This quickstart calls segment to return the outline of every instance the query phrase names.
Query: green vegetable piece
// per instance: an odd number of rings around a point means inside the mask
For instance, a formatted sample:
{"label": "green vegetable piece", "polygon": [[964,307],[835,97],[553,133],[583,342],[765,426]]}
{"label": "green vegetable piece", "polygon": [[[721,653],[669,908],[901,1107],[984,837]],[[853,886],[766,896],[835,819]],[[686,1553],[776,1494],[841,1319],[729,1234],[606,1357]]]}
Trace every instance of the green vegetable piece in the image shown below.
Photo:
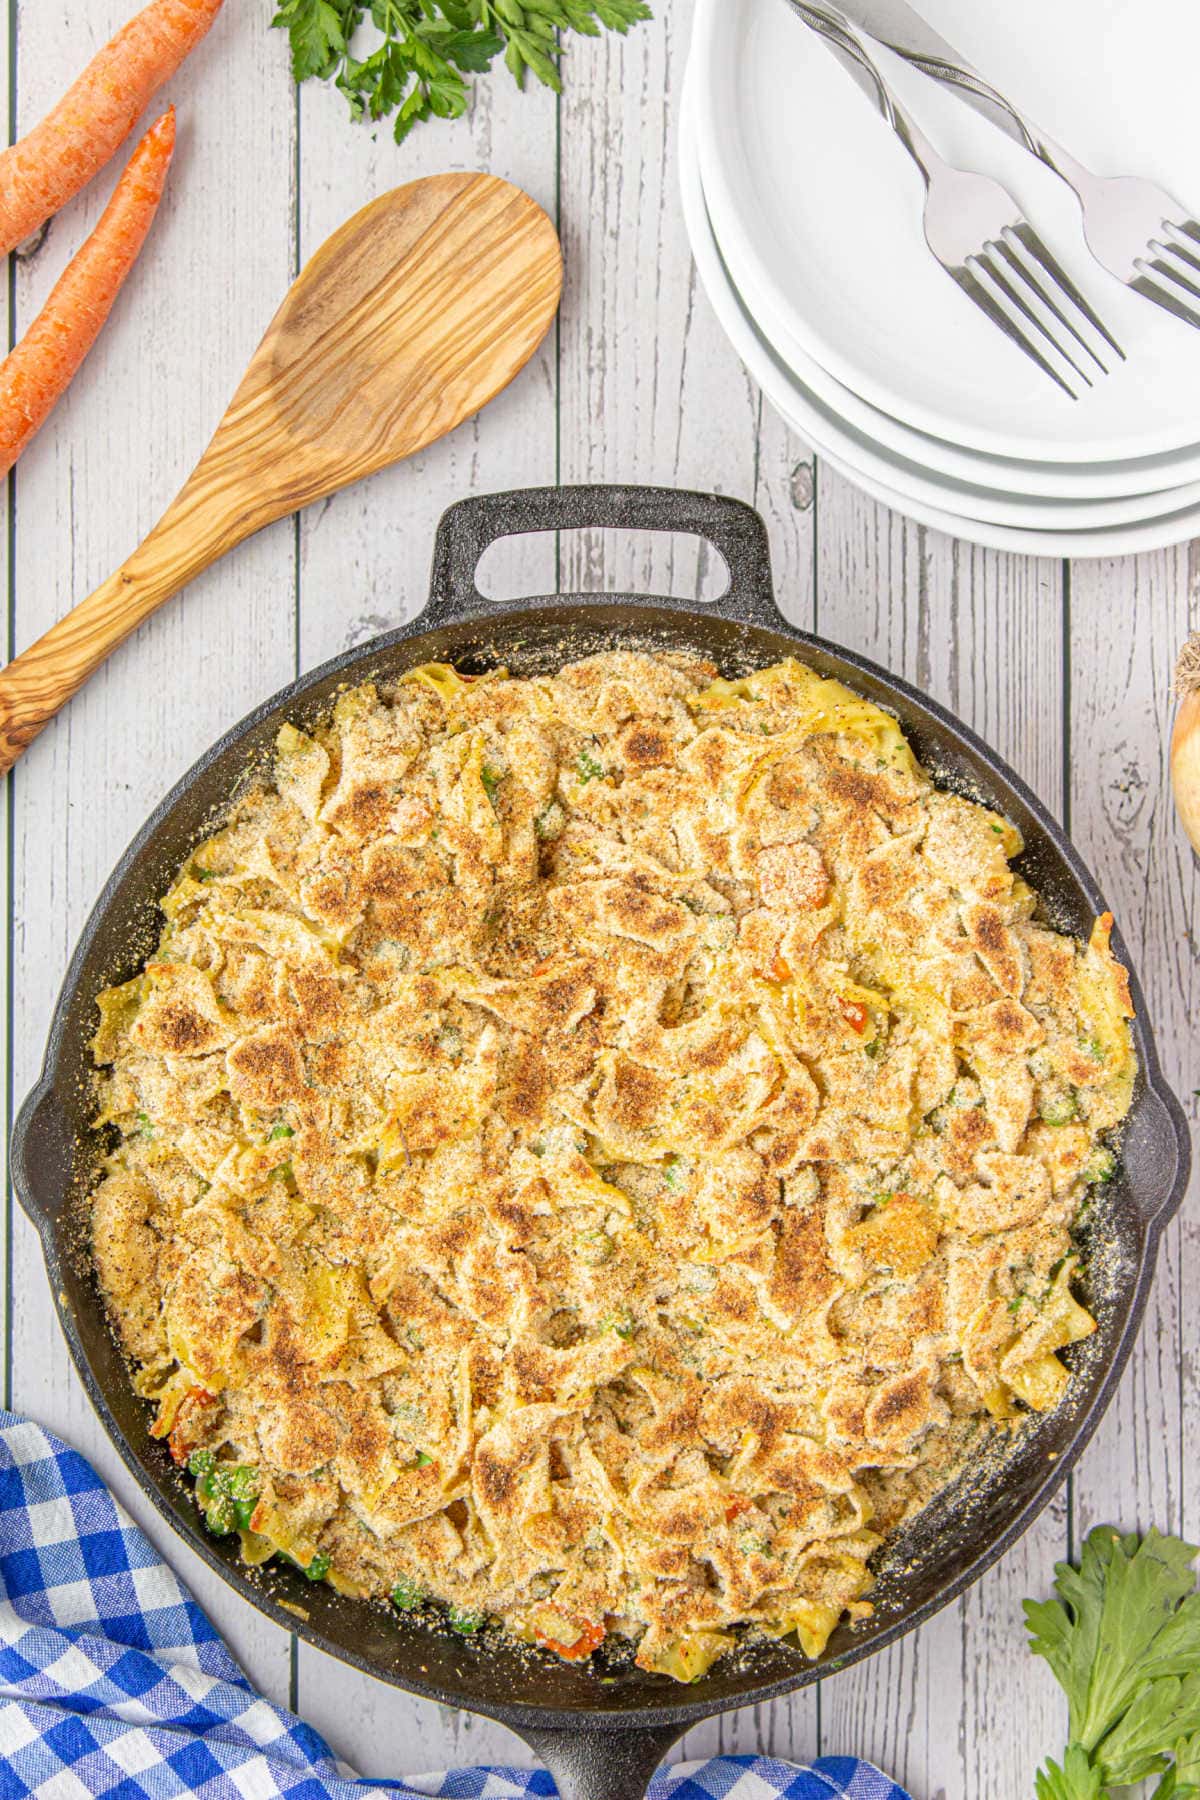
{"label": "green vegetable piece", "polygon": [[416,1458],[416,1467],[427,1467],[432,1464],[433,1458],[427,1453],[423,1451],[418,1451]]}
{"label": "green vegetable piece", "polygon": [[239,1502],[256,1502],[261,1491],[261,1477],[259,1471],[254,1465],[217,1465],[214,1478],[217,1486],[232,1499]]}
{"label": "green vegetable piece", "polygon": [[686,1171],[682,1157],[676,1154],[671,1154],[666,1160],[663,1167],[663,1179],[671,1189],[677,1191],[682,1188],[686,1179]]}
{"label": "green vegetable piece", "polygon": [[630,1341],[634,1338],[636,1331],[636,1326],[632,1317],[626,1313],[611,1315],[601,1322],[601,1331],[612,1331],[624,1341]]}
{"label": "green vegetable piece", "polygon": [[212,1535],[231,1535],[238,1527],[238,1523],[235,1505],[231,1498],[210,1482],[204,1481],[196,1487],[200,1499],[206,1528]]}
{"label": "green vegetable piece", "polygon": [[393,1605],[400,1611],[412,1611],[423,1603],[425,1596],[425,1591],[419,1583],[407,1577],[401,1576],[392,1588],[390,1598]]}
{"label": "green vegetable piece", "polygon": [[285,1160],[270,1170],[268,1179],[290,1181],[293,1177],[293,1167],[290,1160]]}
{"label": "green vegetable piece", "polygon": [[864,1052],[869,1058],[876,1059],[881,1055],[884,1047],[882,1038],[876,1037],[863,1046]]}
{"label": "green vegetable piece", "polygon": [[1090,1183],[1103,1184],[1112,1179],[1116,1169],[1116,1158],[1112,1151],[1105,1146],[1100,1146],[1084,1170],[1084,1179]]}
{"label": "green vegetable piece", "polygon": [[1130,1786],[1153,1776],[1163,1776],[1156,1796],[1184,1800],[1200,1767],[1200,1603],[1192,1567],[1198,1547],[1152,1530],[1141,1540],[1107,1526],[1095,1528],[1084,1542],[1079,1567],[1056,1565],[1054,1600],[1024,1603],[1031,1650],[1046,1659],[1068,1697],[1070,1743],[1061,1763],[1048,1762],[1037,1777],[1038,1800],[1102,1800],[1109,1788]]}
{"label": "green vegetable piece", "polygon": [[461,1608],[455,1605],[448,1608],[448,1621],[452,1630],[461,1635],[470,1636],[480,1631],[487,1622],[487,1613]]}
{"label": "green vegetable piece", "polygon": [[280,1550],[277,1554],[284,1560],[300,1571],[311,1582],[322,1580],[328,1575],[331,1565],[331,1560],[327,1552],[317,1552],[307,1565],[303,1563],[289,1552]]}
{"label": "green vegetable piece", "polygon": [[585,785],[593,779],[603,779],[606,773],[605,769],[599,762],[585,747],[579,753],[577,760],[577,773],[581,784]]}
{"label": "green vegetable piece", "polygon": [[151,1141],[155,1136],[153,1124],[148,1114],[144,1111],[138,1111],[135,1116],[140,1136]]}
{"label": "green vegetable piece", "polygon": [[480,771],[481,781],[492,807],[496,810],[496,797],[498,789],[504,777],[504,772],[496,770],[485,764]]}
{"label": "green vegetable piece", "polygon": [[1057,1127],[1073,1122],[1079,1115],[1079,1103],[1077,1091],[1073,1087],[1064,1093],[1043,1099],[1039,1108],[1041,1120],[1049,1125]]}
{"label": "green vegetable piece", "polygon": [[290,1138],[295,1135],[293,1129],[283,1122],[273,1127],[266,1140],[268,1144],[280,1140]]}
{"label": "green vegetable piece", "polygon": [[258,1469],[252,1465],[218,1464],[212,1451],[198,1450],[189,1457],[188,1469],[197,1479],[197,1494],[205,1513],[205,1522],[209,1530],[219,1535],[226,1535],[237,1529],[249,1529],[261,1488],[261,1479]]}

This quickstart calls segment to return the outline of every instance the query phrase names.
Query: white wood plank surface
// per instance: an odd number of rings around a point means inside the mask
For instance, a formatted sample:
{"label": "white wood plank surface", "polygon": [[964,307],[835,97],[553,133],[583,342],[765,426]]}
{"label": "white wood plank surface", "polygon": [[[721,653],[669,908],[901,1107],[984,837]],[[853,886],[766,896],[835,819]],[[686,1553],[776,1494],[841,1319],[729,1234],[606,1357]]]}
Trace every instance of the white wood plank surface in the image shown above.
{"label": "white wood plank surface", "polygon": [[[1166,745],[1162,726],[1173,710],[1171,675],[1177,650],[1197,621],[1200,545],[1119,562],[1077,565],[1071,579],[1070,638],[1074,679],[1070,706],[1071,830],[1102,882],[1143,980],[1167,1077],[1195,1113],[1200,1074],[1195,1023],[1200,1012],[1200,970],[1195,925],[1200,889],[1197,866],[1166,793]],[[1197,1524],[1196,1453],[1200,1419],[1197,1390],[1196,1217],[1194,1179],[1190,1205],[1164,1235],[1154,1284],[1138,1344],[1112,1407],[1074,1481],[1077,1532],[1108,1522],[1195,1532]]]}
{"label": "white wood plank surface", "polygon": [[[791,620],[867,653],[942,699],[999,748],[1070,827],[1117,909],[1146,988],[1167,1070],[1196,1115],[1200,880],[1166,795],[1164,750],[1174,649],[1200,617],[1200,545],[1161,556],[1071,567],[991,554],[919,529],[867,500],[814,459],[765,406],[721,334],[694,277],[677,197],[675,142],[691,0],[660,0],[652,26],[569,45],[563,97],[514,90],[502,72],[480,88],[466,120],[420,129],[405,146],[346,120],[341,96],[309,87],[297,100],[269,0],[239,0],[170,89],[180,108],[180,145],[161,219],[93,357],[9,484],[9,529],[2,542],[11,646],[19,649],[110,570],[149,525],[192,463],[294,270],[350,212],[391,185],[445,168],[484,167],[523,184],[560,222],[568,269],[561,321],[520,383],[440,446],[244,547],[141,631],[31,750],[5,785],[0,898],[8,923],[5,1008],[7,1110],[35,1078],[54,994],[79,928],[115,857],[160,794],[222,728],[292,675],[420,610],[437,517],[463,494],[544,482],[635,481],[712,488],[752,500],[768,520],[781,607]],[[1058,1749],[1063,1722],[1054,1684],[1025,1651],[1019,1599],[1047,1587],[1053,1563],[1098,1519],[1200,1532],[1200,1331],[1191,1297],[1200,1281],[1200,1213],[1195,1199],[1164,1240],[1160,1272],[1133,1367],[1070,1488],[977,1588],[895,1649],[794,1698],[716,1719],[688,1734],[683,1752],[859,1753],[875,1757],[923,1800],[1020,1800],[1042,1755]],[[33,1234],[9,1199],[5,1394],[89,1455],[195,1589],[258,1684],[301,1709],[349,1763],[382,1777],[484,1759],[529,1763],[525,1745],[499,1726],[412,1700],[305,1647],[249,1611],[162,1529],[130,1484],[67,1365]],[[692,542],[592,534],[501,546],[486,562],[489,594],[596,588],[711,594],[712,560]],[[38,118],[73,70],[132,9],[133,0],[8,0],[0,78],[13,40],[16,127]],[[14,266],[15,330],[24,326],[111,190],[115,167],[56,220],[43,245]]]}

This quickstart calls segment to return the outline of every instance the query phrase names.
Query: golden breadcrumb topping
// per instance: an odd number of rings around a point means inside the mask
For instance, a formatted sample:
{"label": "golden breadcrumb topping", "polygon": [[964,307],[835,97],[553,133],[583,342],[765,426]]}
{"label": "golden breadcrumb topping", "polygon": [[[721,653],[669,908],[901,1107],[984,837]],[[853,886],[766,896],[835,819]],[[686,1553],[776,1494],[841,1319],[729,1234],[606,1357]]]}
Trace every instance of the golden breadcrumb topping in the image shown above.
{"label": "golden breadcrumb topping", "polygon": [[160,1434],[192,1472],[209,1528],[240,1535],[250,1563],[280,1553],[349,1594],[446,1603],[460,1632],[487,1621],[574,1659],[623,1638],[644,1668],[693,1679],[749,1624],[819,1654],[837,1621],[869,1613],[870,1556],[960,1465],[973,1433],[1058,1402],[1070,1378],[1057,1352],[1095,1327],[1072,1293],[1071,1225],[1091,1185],[1107,1179],[1134,1076],[1128,985],[1100,920],[1086,947],[1038,922],[1035,896],[1009,866],[1022,841],[1010,822],[930,781],[890,716],[794,660],[731,683],[684,656],[607,653],[535,680],[415,668],[386,695],[358,686],[313,733],[282,728],[272,777],[246,792],[170,888],[159,949],[136,978],[99,996],[100,1119],[116,1141],[92,1201],[92,1244],[102,1290]]}

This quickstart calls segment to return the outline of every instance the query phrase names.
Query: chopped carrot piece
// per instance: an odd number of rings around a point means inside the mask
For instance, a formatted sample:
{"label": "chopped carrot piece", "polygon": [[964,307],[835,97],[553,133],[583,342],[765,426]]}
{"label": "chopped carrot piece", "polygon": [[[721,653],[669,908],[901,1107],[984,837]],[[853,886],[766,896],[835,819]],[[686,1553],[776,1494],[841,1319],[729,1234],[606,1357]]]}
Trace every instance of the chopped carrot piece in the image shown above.
{"label": "chopped carrot piece", "polygon": [[152,0],[99,52],[47,117],[16,144],[0,153],[0,253],[11,250],[83,188],[117,151],[154,95],[210,28],[224,0]]}
{"label": "chopped carrot piece", "polygon": [[774,980],[782,984],[789,983],[792,979],[792,971],[785,958],[781,954],[776,954],[771,965],[771,975]]}
{"label": "chopped carrot piece", "polygon": [[59,279],[40,315],[0,367],[0,476],[8,471],[45,420],[91,348],[142,245],[157,210],[174,145],[175,125],[173,108],[152,127],[137,148],[96,228]]}
{"label": "chopped carrot piece", "polygon": [[173,1460],[180,1465],[185,1463],[192,1450],[196,1448],[201,1420],[197,1415],[204,1413],[217,1404],[217,1396],[199,1386],[190,1389],[180,1403],[167,1442]]}
{"label": "chopped carrot piece", "polygon": [[741,1514],[752,1509],[753,1504],[749,1499],[740,1498],[734,1500],[726,1507],[725,1516],[726,1522],[731,1524]]}
{"label": "chopped carrot piece", "polygon": [[865,1004],[839,997],[837,1002],[839,1010],[843,1018],[857,1033],[862,1034],[865,1030],[869,1016],[868,1009]]}
{"label": "chopped carrot piece", "polygon": [[567,1661],[582,1660],[591,1655],[603,1641],[606,1635],[606,1630],[603,1624],[586,1626],[578,1639],[568,1646],[538,1633],[537,1642]]}

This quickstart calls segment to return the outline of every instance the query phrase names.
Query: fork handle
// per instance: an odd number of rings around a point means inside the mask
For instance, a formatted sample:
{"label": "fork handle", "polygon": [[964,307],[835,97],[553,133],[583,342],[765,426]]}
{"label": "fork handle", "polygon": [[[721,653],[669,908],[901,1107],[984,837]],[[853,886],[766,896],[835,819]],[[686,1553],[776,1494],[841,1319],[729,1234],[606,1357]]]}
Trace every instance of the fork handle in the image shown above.
{"label": "fork handle", "polygon": [[787,0],[790,6],[810,29],[820,36],[882,115],[904,145],[927,181],[933,171],[943,160],[900,101],[861,42],[840,17],[817,0]]}
{"label": "fork handle", "polygon": [[926,75],[955,90],[958,96],[999,129],[1073,185],[1086,173],[1074,158],[1024,115],[955,48],[931,26],[904,0],[836,0],[836,14],[897,54]]}

